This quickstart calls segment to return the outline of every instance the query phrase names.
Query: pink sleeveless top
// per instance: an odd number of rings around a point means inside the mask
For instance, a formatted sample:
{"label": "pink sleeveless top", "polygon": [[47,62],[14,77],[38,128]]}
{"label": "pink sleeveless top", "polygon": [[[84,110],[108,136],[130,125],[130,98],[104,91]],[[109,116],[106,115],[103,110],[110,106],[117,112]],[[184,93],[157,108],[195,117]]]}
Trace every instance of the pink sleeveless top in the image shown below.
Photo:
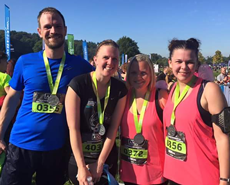
{"label": "pink sleeveless top", "polygon": [[[147,163],[141,166],[122,160],[121,161],[121,165],[120,170],[121,180],[125,182],[129,182],[142,185],[157,184],[163,183],[165,180],[163,177],[164,153],[165,149],[164,140],[163,129],[163,125],[159,118],[157,114],[155,102],[155,88],[151,93],[150,100],[146,109],[143,121],[142,128],[142,134],[147,141],[148,139],[148,154]],[[121,136],[127,138],[133,139],[136,134],[136,131],[133,114],[130,112],[129,108],[130,102],[130,98],[132,98],[132,91],[129,91],[127,99],[126,107],[123,116],[121,126]],[[139,115],[138,118],[139,120]]]}
{"label": "pink sleeveless top", "polygon": [[[197,98],[198,92],[202,81],[199,77],[192,91],[188,96],[188,97],[181,102],[176,109],[175,114],[176,118],[175,125],[176,130],[184,133],[185,135],[187,150],[187,158],[185,161],[181,161],[169,156],[166,154],[165,158],[164,173],[164,177],[165,177],[177,183],[185,185],[219,185],[219,167],[217,151],[215,139],[214,140],[213,128],[206,125],[203,121],[197,106]],[[170,126],[170,121],[173,108],[172,96],[172,92],[174,92],[176,83],[171,91],[171,92],[163,113],[165,135],[167,132],[166,127]]]}

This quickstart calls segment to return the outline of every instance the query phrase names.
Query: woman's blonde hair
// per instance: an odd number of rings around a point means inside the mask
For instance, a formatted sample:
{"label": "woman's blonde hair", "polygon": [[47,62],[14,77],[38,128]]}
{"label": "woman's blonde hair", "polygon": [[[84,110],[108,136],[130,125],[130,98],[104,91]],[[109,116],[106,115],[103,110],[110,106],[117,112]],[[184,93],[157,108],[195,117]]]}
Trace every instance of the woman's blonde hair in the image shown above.
{"label": "woman's blonde hair", "polygon": [[130,75],[130,71],[132,66],[134,62],[146,62],[148,64],[150,71],[150,82],[148,86],[148,89],[151,90],[155,87],[155,83],[156,79],[154,69],[153,64],[149,58],[149,56],[147,55],[142,54],[138,54],[134,56],[130,62],[128,66],[126,82],[128,88],[131,88]]}

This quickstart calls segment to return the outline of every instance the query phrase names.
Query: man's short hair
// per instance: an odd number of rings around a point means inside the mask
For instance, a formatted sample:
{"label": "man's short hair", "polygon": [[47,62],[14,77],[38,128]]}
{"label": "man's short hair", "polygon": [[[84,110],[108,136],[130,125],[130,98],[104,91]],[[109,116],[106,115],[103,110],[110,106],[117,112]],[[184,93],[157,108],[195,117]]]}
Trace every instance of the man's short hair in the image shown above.
{"label": "man's short hair", "polygon": [[46,12],[60,15],[63,21],[64,26],[67,26],[65,24],[65,20],[63,15],[62,15],[60,11],[59,11],[55,8],[51,7],[47,7],[43,9],[39,12],[39,13],[37,17],[38,25],[40,29],[40,19],[42,14]]}

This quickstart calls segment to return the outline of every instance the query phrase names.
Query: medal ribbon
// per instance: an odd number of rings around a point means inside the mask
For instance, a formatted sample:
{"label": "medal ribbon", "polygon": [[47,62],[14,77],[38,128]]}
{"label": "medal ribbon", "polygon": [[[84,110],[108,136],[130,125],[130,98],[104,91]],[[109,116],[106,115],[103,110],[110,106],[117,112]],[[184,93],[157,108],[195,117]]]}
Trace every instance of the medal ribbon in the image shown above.
{"label": "medal ribbon", "polygon": [[99,100],[99,97],[97,87],[96,73],[94,72],[92,77],[93,79],[93,87],[96,89],[94,89],[97,99],[97,106],[99,121],[100,125],[103,125],[104,119],[104,113],[107,106],[110,94],[111,82],[111,80],[109,81],[106,92],[105,97],[104,104],[104,108],[102,113],[100,98]]}
{"label": "medal ribbon", "polygon": [[50,89],[52,95],[56,95],[58,90],[58,88],[60,81],[62,75],[65,62],[66,56],[64,51],[64,53],[59,67],[58,72],[55,83],[55,85],[53,85],[53,81],[50,68],[49,62],[45,51],[43,51],[43,57],[46,69],[47,76]]}
{"label": "medal ribbon", "polygon": [[197,77],[193,76],[189,83],[186,85],[181,94],[180,93],[180,89],[178,81],[176,87],[175,91],[174,104],[174,105],[171,117],[171,125],[174,125],[175,121],[175,110],[176,108],[183,99],[187,93],[191,86],[194,82],[196,78]]}
{"label": "medal ribbon", "polygon": [[138,122],[137,109],[136,100],[135,96],[135,92],[133,90],[133,104],[132,102],[133,111],[135,126],[137,134],[140,133],[141,133],[142,129],[142,125],[144,116],[148,102],[150,94],[149,89],[145,95],[144,101],[142,107],[140,117]]}

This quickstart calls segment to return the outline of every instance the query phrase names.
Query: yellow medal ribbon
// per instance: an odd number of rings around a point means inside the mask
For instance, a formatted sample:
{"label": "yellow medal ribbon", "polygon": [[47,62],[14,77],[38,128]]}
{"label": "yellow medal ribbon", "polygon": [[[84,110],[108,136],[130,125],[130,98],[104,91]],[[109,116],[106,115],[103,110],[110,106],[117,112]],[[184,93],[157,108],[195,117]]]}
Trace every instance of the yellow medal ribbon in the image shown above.
{"label": "yellow medal ribbon", "polygon": [[94,71],[93,73],[93,77],[92,75],[93,81],[93,87],[96,89],[94,89],[97,99],[97,104],[98,116],[100,125],[103,125],[104,119],[104,113],[107,106],[110,94],[111,82],[111,80],[109,81],[106,92],[105,97],[104,104],[104,108],[102,113],[100,98],[99,100],[99,97],[97,87],[96,73]]}
{"label": "yellow medal ribbon", "polygon": [[142,129],[142,125],[144,116],[146,109],[149,99],[150,94],[149,89],[145,95],[144,101],[142,107],[140,117],[138,122],[137,112],[137,108],[135,94],[134,89],[133,92],[133,104],[132,102],[133,111],[135,126],[137,134],[140,133],[141,133]]}
{"label": "yellow medal ribbon", "polygon": [[171,125],[174,125],[175,123],[175,110],[179,104],[183,99],[187,93],[191,86],[194,82],[196,78],[194,75],[192,78],[187,85],[186,85],[181,94],[180,93],[180,89],[178,81],[176,87],[175,91],[174,102],[174,106],[171,116]]}
{"label": "yellow medal ribbon", "polygon": [[59,68],[55,83],[55,85],[53,85],[53,81],[50,68],[49,62],[47,57],[46,54],[45,49],[43,52],[43,57],[46,69],[48,81],[50,89],[52,95],[56,95],[57,93],[60,81],[62,75],[65,62],[66,57],[65,52],[64,52]]}

